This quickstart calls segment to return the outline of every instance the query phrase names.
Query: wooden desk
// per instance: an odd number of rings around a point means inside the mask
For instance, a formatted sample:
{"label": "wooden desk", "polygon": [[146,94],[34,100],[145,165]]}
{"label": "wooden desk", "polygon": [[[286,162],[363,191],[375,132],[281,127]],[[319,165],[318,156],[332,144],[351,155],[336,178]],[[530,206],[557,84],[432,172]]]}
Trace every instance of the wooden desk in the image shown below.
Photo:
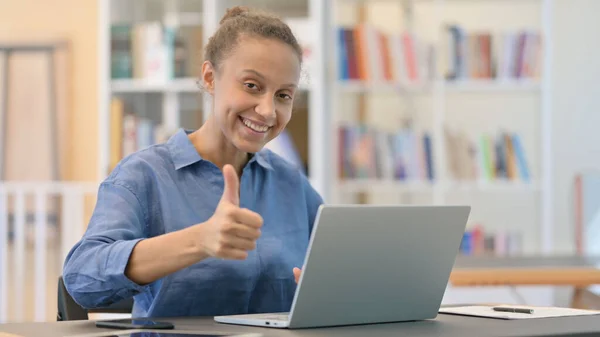
{"label": "wooden desk", "polygon": [[560,286],[573,286],[575,290],[571,306],[578,308],[600,308],[600,298],[586,289],[587,287],[600,284],[600,257],[565,256],[513,257],[467,256],[458,257],[450,277],[450,282],[454,287],[477,286],[520,286],[525,285]]}
{"label": "wooden desk", "polygon": [[600,258],[588,258],[575,256],[555,257],[473,257],[462,256],[457,259],[449,281],[454,286],[517,285],[568,285],[578,287],[585,287],[600,284]]}

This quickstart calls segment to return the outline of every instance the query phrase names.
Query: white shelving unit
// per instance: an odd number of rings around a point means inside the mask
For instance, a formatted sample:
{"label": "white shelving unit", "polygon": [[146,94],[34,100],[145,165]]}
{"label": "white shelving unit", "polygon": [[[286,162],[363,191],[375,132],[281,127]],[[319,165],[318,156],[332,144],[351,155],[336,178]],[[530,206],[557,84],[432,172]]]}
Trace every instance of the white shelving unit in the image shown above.
{"label": "white shelving unit", "polygon": [[98,176],[99,180],[104,179],[110,171],[111,143],[111,102],[113,98],[118,97],[136,106],[134,111],[127,111],[137,116],[145,116],[149,110],[158,111],[159,120],[152,121],[170,132],[182,126],[182,105],[186,102],[190,109],[202,110],[198,97],[194,103],[194,97],[202,95],[196,78],[167,76],[153,79],[141,77],[119,78],[113,79],[111,73],[111,47],[112,39],[111,25],[116,24],[128,24],[132,26],[142,23],[155,22],[175,30],[183,26],[202,26],[206,24],[203,14],[203,0],[99,0],[99,76],[100,80],[99,91],[100,102],[99,125],[99,149]]}
{"label": "white shelving unit", "polygon": [[326,44],[323,38],[327,23],[325,2],[317,0],[296,0],[284,2],[273,0],[107,0],[99,0],[100,77],[99,152],[98,176],[101,181],[109,173],[110,161],[110,104],[112,98],[117,96],[140,102],[142,109],[147,106],[150,99],[143,95],[154,95],[152,102],[157,102],[156,97],[160,97],[161,122],[166,128],[172,130],[182,127],[180,112],[183,95],[203,97],[197,107],[203,111],[203,120],[207,117],[211,110],[211,102],[199,89],[198,78],[178,78],[161,81],[149,81],[141,78],[111,79],[111,43],[110,26],[115,23],[138,23],[150,21],[160,22],[168,27],[177,27],[181,24],[201,24],[202,28],[204,45],[219,26],[219,22],[228,7],[242,5],[267,9],[276,13],[289,22],[298,37],[309,37],[315,46],[310,58],[310,68],[306,70],[300,84],[300,89],[307,94],[310,128],[309,144],[309,179],[320,193],[327,196],[328,180],[325,148],[321,143],[320,136],[328,131],[326,111],[327,104],[324,55],[326,55]]}
{"label": "white shelving unit", "polygon": [[128,80],[120,79],[111,80],[110,91],[115,94],[132,93],[158,92],[163,93],[197,93],[199,90],[197,79],[191,78],[183,78],[181,79],[174,79],[168,82],[160,83],[148,83],[143,80],[139,79]]}
{"label": "white shelving unit", "polygon": [[493,81],[477,80],[446,82],[444,84],[444,89],[448,92],[522,92],[536,92],[541,90],[541,85],[540,81],[527,79],[521,80]]}
{"label": "white shelving unit", "polygon": [[507,193],[505,192],[528,193],[535,193],[540,192],[540,186],[536,183],[527,183],[506,181],[496,182],[465,182],[449,181],[446,185],[442,187],[440,183],[422,182],[409,181],[405,182],[396,180],[384,179],[370,179],[353,179],[341,181],[338,185],[341,193],[353,193],[364,192],[365,190],[377,192],[413,192],[432,193],[435,188],[442,188],[449,190],[466,192]]}
{"label": "white shelving unit", "polygon": [[[551,121],[550,100],[551,30],[552,0],[485,0],[474,2],[458,0],[380,0],[384,3],[401,4],[413,7],[428,6],[428,25],[435,28],[428,32],[436,47],[441,48],[440,28],[445,21],[445,16],[453,6],[477,6],[487,2],[491,6],[517,7],[526,2],[540,7],[537,20],[544,39],[542,76],[540,80],[472,81],[446,82],[439,74],[435,80],[421,85],[405,85],[338,80],[336,18],[343,6],[379,2],[359,0],[296,0],[292,1],[262,0],[99,0],[100,75],[99,158],[99,179],[106,177],[110,154],[110,100],[113,95],[161,95],[162,122],[173,128],[180,126],[181,119],[178,113],[183,95],[202,95],[194,78],[184,78],[155,83],[138,80],[110,80],[110,24],[119,18],[127,17],[136,21],[144,21],[144,8],[154,10],[152,17],[168,25],[177,25],[182,22],[201,22],[205,42],[218,27],[218,22],[228,7],[239,4],[269,9],[285,17],[307,20],[309,24],[312,50],[308,79],[301,86],[308,96],[308,111],[309,179],[328,203],[344,202],[344,196],[363,191],[387,196],[397,194],[404,200],[442,204],[453,203],[453,194],[461,193],[474,196],[508,198],[524,195],[536,195],[537,223],[528,225],[539,234],[540,240],[535,252],[550,253],[552,245],[552,216]],[[360,94],[385,95],[402,99],[408,105],[419,104],[420,97],[429,97],[428,109],[429,129],[432,133],[436,178],[434,182],[406,182],[390,180],[356,179],[338,181],[337,144],[337,127],[340,121],[339,114],[345,107],[345,98]],[[452,117],[448,110],[455,96],[500,95],[507,97],[527,95],[539,98],[535,109],[527,113],[539,115],[533,133],[537,150],[528,156],[536,155],[537,169],[532,182],[504,181],[485,182],[481,181],[465,182],[454,181],[447,173],[443,134],[446,123]],[[413,29],[419,35],[421,27],[415,18],[407,18],[403,27]],[[199,100],[205,117],[210,110],[210,99]],[[411,198],[415,195],[427,195],[429,199]],[[499,19],[491,18],[490,23],[497,25]],[[188,8],[195,8],[191,14]],[[503,212],[513,212],[507,208]]]}
{"label": "white shelving unit", "polygon": [[[332,131],[321,142],[332,141],[331,152],[335,154],[339,146],[335,125],[349,122],[339,115],[347,111],[349,95],[383,95],[400,97],[410,105],[424,96],[430,97],[428,116],[432,134],[436,177],[434,181],[402,181],[386,179],[358,178],[333,179],[331,202],[353,202],[349,195],[365,192],[378,202],[391,203],[419,203],[450,204],[474,201],[474,214],[480,214],[482,209],[487,207],[501,209],[503,200],[536,198],[532,208],[518,209],[508,206],[502,212],[507,216],[524,212],[533,212],[535,221],[527,224],[527,229],[540,238],[535,247],[523,247],[526,253],[551,253],[553,242],[552,234],[553,228],[552,216],[551,117],[550,99],[551,31],[552,0],[533,0],[518,2],[506,0],[487,0],[475,2],[456,0],[408,1],[390,0],[378,2],[411,7],[428,6],[429,25],[434,27],[429,36],[433,41],[437,52],[443,47],[441,29],[447,22],[446,13],[452,13],[452,7],[480,6],[483,2],[490,6],[514,6],[516,12],[524,2],[540,7],[534,20],[540,23],[537,27],[543,38],[543,61],[541,79],[497,80],[468,80],[446,81],[438,71],[435,79],[428,83],[417,85],[401,85],[393,83],[373,83],[353,80],[339,81],[337,47],[329,59],[331,72],[328,79],[331,90],[328,96],[332,98]],[[526,130],[527,138],[535,137],[535,150],[527,153],[529,163],[533,157],[538,169],[532,172],[533,181],[527,182],[507,180],[487,181],[456,181],[448,173],[444,128],[453,117],[450,111],[457,96],[471,97],[474,102],[484,97],[502,96],[508,103],[515,97],[537,97],[537,107],[526,112],[537,115],[537,120],[531,129]],[[332,10],[349,10],[343,7],[377,3],[357,0],[336,0]],[[414,17],[397,19],[405,22],[402,28],[421,34]],[[329,27],[331,41],[337,41],[335,29],[338,23],[332,15]],[[340,169],[337,156],[333,155],[329,162],[336,177]],[[498,28],[498,20],[491,19],[490,28]],[[491,216],[497,217],[502,211],[490,212]],[[490,114],[488,123],[494,123],[494,116]],[[481,29],[485,24],[468,28]],[[483,204],[483,200],[497,204]],[[449,20],[460,25],[460,21]],[[532,242],[523,242],[526,246]]]}

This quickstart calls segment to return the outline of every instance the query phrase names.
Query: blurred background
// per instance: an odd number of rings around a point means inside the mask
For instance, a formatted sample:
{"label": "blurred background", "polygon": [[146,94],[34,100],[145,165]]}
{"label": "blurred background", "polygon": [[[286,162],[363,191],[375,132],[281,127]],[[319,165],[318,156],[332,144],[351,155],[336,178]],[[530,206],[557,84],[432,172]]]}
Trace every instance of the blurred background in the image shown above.
{"label": "blurred background", "polygon": [[[305,60],[301,86],[290,127],[268,146],[303,170],[328,203],[408,204],[469,204],[473,208],[459,254],[502,256],[570,255],[595,253],[600,246],[597,215],[600,196],[600,48],[596,42],[600,34],[600,0],[242,0],[0,0],[0,322],[56,320],[56,284],[67,252],[82,235],[94,206],[97,186],[124,156],[166,139],[179,128],[198,129],[211,111],[211,103],[196,86],[205,45],[228,6],[243,5],[270,10],[280,15],[292,27],[304,50]],[[456,290],[449,288],[444,302],[495,301],[558,305],[568,303],[568,294],[554,288],[524,287],[517,296],[514,289],[491,287]]]}

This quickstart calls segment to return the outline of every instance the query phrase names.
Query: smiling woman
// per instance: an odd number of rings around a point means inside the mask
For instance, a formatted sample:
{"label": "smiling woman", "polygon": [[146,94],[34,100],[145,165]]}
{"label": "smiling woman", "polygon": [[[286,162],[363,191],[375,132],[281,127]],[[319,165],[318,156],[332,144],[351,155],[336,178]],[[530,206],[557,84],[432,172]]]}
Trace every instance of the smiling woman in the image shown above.
{"label": "smiling woman", "polygon": [[80,305],[90,308],[107,305],[134,296],[134,316],[210,316],[230,314],[289,311],[310,235],[317,210],[323,201],[303,174],[280,157],[263,147],[283,131],[290,120],[301,69],[301,49],[289,27],[276,16],[239,7],[229,10],[207,45],[201,80],[203,87],[213,98],[213,111],[204,125],[196,131],[179,130],[167,143],[153,146],[124,158],[101,185],[95,210],[84,236],[69,253],[65,262],[63,276],[67,290]]}

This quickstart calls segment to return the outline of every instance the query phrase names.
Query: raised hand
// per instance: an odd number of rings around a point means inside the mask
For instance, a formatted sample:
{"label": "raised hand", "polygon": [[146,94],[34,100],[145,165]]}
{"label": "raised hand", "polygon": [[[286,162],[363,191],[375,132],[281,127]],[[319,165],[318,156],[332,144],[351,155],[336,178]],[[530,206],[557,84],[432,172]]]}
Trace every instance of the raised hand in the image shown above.
{"label": "raised hand", "polygon": [[224,181],[224,190],[220,201],[212,217],[206,222],[202,224],[201,239],[201,245],[206,254],[210,256],[226,259],[233,259],[242,260],[248,257],[248,251],[255,249],[256,245],[256,240],[260,237],[263,220],[260,215],[252,211],[245,209],[239,207],[239,180],[237,174],[231,165],[225,165],[223,169]]}

